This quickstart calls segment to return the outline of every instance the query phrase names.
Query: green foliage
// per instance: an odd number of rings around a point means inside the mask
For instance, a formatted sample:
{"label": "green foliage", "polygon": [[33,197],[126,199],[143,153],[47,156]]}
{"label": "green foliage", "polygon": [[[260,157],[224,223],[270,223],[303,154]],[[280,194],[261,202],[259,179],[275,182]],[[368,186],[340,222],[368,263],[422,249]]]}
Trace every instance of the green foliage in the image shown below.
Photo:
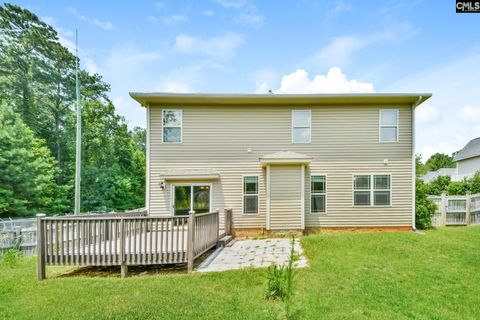
{"label": "green foliage", "polygon": [[55,183],[54,178],[57,172],[56,163],[49,150],[45,145],[44,141],[34,138],[33,132],[24,124],[19,115],[14,112],[12,108],[0,104],[0,216],[12,215],[17,216],[30,216],[39,211],[46,212],[56,211],[59,204],[51,201],[59,191]]}
{"label": "green foliage", "polygon": [[427,166],[422,162],[422,158],[421,154],[417,154],[415,155],[416,165],[416,177],[418,177],[424,175],[428,170]]}
{"label": "green foliage", "polygon": [[432,200],[428,198],[426,187],[420,179],[416,179],[416,187],[415,210],[415,224],[418,229],[427,229],[431,227],[432,219],[436,209],[436,204]]}
{"label": "green foliage", "polygon": [[6,252],[0,255],[0,259],[1,263],[10,268],[12,268],[18,266],[20,262],[22,255],[23,257],[22,252],[17,250],[18,249],[8,249]]}
{"label": "green foliage", "polygon": [[466,195],[466,194],[470,189],[470,185],[469,180],[465,179],[461,181],[456,181],[452,182],[447,186],[446,191],[447,195]]}
{"label": "green foliage", "polygon": [[[73,208],[73,196],[76,125],[75,96],[75,57],[59,43],[57,32],[31,12],[16,5],[2,4],[0,11],[0,103],[8,105],[23,122],[22,130],[29,130],[27,136],[31,141],[22,148],[22,143],[3,145],[11,154],[4,157],[16,157],[19,167],[10,166],[0,163],[0,171],[9,172],[8,179],[18,179],[0,183],[0,216],[27,216],[39,211],[53,214],[71,212]],[[98,74],[91,75],[84,70],[80,70],[83,127],[82,136],[82,211],[105,210],[125,210],[144,206],[145,178],[145,130],[140,128],[129,131],[124,118],[117,115],[108,95],[110,88]],[[26,169],[16,178],[12,176],[13,170]],[[35,158],[34,163],[20,163]],[[24,179],[35,175],[37,179]],[[1,128],[3,135],[9,134]]]}
{"label": "green foliage", "polygon": [[446,191],[448,187],[451,182],[451,177],[449,176],[440,176],[428,183],[425,187],[425,191],[430,195],[441,195],[442,192]]}
{"label": "green foliage", "polygon": [[476,194],[480,193],[480,171],[477,171],[473,177],[469,180],[469,184],[470,190],[472,194]]}
{"label": "green foliage", "polygon": [[453,162],[453,157],[442,153],[437,153],[433,155],[426,161],[426,163],[425,164],[428,170],[426,171],[436,171],[440,169],[441,168],[455,168],[456,165],[454,161]]}

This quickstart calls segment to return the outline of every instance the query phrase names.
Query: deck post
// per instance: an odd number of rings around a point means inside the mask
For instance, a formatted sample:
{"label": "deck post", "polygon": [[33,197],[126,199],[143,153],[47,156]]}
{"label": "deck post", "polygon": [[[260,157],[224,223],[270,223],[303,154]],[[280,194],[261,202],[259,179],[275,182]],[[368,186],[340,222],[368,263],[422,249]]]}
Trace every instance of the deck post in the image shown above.
{"label": "deck post", "polygon": [[120,220],[120,258],[121,274],[121,278],[124,278],[128,276],[128,265],[127,267],[125,256],[126,256],[125,252],[126,248],[126,240],[125,225],[124,220],[122,217]]}
{"label": "deck post", "polygon": [[42,217],[45,217],[45,214],[38,214],[36,215],[37,219],[37,266],[38,280],[43,280],[46,278],[45,259],[45,235],[43,231],[43,226]]}
{"label": "deck post", "polygon": [[189,212],[188,223],[187,244],[187,269],[189,274],[192,273],[193,269],[194,259],[194,247],[195,225],[195,211],[191,211]]}
{"label": "deck post", "polygon": [[468,191],[466,193],[466,225],[468,226],[470,225],[471,215],[471,193],[472,192]]}
{"label": "deck post", "polygon": [[446,220],[447,202],[446,193],[442,191],[441,195],[440,212],[441,216],[440,221],[440,225],[442,226],[446,226]]}
{"label": "deck post", "polygon": [[220,238],[220,233],[219,235],[220,227],[220,209],[218,208],[214,211],[216,211],[216,226],[217,242],[216,240],[217,245],[218,245]]}
{"label": "deck post", "polygon": [[225,235],[227,236],[231,235],[232,217],[232,209],[230,208],[228,208],[224,210],[224,222],[225,226],[224,227],[225,231]]}

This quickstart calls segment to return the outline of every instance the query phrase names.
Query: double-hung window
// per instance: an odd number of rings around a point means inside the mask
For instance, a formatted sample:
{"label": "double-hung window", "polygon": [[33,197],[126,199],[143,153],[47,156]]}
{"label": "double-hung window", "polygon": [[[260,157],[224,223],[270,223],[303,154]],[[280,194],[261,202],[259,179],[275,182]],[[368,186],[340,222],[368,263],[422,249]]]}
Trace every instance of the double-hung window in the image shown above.
{"label": "double-hung window", "polygon": [[259,176],[243,176],[243,214],[257,214],[259,205]]}
{"label": "double-hung window", "polygon": [[369,206],[373,204],[375,206],[387,206],[391,204],[391,175],[382,174],[380,175],[355,175],[354,178],[354,191],[353,189],[354,205],[357,206]]}
{"label": "double-hung window", "polygon": [[163,143],[182,143],[182,110],[162,110],[163,128]]}
{"label": "double-hung window", "polygon": [[310,213],[326,213],[326,176],[311,176],[311,202]]}
{"label": "double-hung window", "polygon": [[398,110],[394,109],[381,109],[380,112],[380,142],[398,142]]}
{"label": "double-hung window", "polygon": [[292,110],[292,143],[311,143],[311,110]]}

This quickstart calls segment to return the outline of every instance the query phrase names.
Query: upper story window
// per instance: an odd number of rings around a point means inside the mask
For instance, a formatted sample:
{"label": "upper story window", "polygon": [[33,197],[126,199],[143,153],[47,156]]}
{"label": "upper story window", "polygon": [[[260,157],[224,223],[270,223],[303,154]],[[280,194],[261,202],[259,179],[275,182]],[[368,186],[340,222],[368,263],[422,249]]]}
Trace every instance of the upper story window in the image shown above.
{"label": "upper story window", "polygon": [[182,110],[162,110],[163,126],[163,143],[182,143]]}
{"label": "upper story window", "polygon": [[311,110],[292,110],[292,143],[311,143]]}
{"label": "upper story window", "polygon": [[380,142],[398,142],[398,110],[394,109],[381,109],[380,112]]}

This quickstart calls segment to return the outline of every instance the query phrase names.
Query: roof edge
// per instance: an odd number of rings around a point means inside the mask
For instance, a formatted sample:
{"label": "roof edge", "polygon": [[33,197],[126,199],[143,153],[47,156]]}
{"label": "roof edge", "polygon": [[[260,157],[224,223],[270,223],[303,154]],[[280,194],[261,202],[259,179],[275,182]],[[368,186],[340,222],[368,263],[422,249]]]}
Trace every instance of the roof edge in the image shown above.
{"label": "roof edge", "polygon": [[419,105],[432,96],[430,93],[363,93],[331,94],[223,94],[213,93],[209,94],[203,93],[176,93],[154,92],[149,93],[135,92],[130,92],[129,95],[143,106],[147,107],[153,105],[173,105],[177,104],[188,105],[200,105],[204,104],[215,105],[294,105],[321,104],[328,104],[332,105],[353,104],[363,105],[368,104],[410,104],[415,107]]}

